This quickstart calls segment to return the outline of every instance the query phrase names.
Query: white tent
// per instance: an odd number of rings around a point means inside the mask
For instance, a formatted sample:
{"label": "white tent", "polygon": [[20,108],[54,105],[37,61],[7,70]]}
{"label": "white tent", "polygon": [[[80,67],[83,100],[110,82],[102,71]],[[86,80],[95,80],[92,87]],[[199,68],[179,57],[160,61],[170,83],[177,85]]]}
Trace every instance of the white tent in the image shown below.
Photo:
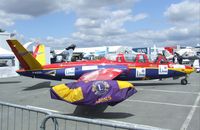
{"label": "white tent", "polygon": [[108,51],[108,53],[116,53],[117,50],[123,46],[102,46],[100,47],[95,47],[81,48],[75,48],[74,52],[93,52],[91,53],[103,51]]}
{"label": "white tent", "polygon": [[[8,39],[10,39],[10,33],[0,33],[0,48],[7,49],[5,50],[10,50],[10,48],[7,42],[5,41]],[[1,52],[0,51],[0,53],[1,53]]]}
{"label": "white tent", "polygon": [[0,47],[0,56],[13,56],[15,55],[11,52],[7,50]]}

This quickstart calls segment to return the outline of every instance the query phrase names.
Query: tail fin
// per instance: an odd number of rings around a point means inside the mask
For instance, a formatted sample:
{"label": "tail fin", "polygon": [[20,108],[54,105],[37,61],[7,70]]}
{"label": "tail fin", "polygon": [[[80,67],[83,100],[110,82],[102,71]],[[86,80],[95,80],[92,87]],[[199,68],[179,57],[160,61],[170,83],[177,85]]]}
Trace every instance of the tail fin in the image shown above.
{"label": "tail fin", "polygon": [[37,70],[42,69],[42,65],[34,58],[32,54],[27,51],[17,40],[7,40],[8,43],[13,52],[18,59],[20,63],[25,70]]}
{"label": "tail fin", "polygon": [[33,57],[42,65],[46,65],[46,59],[45,50],[45,46],[42,44],[41,44],[37,45],[37,47],[35,49],[34,54],[33,52]]}

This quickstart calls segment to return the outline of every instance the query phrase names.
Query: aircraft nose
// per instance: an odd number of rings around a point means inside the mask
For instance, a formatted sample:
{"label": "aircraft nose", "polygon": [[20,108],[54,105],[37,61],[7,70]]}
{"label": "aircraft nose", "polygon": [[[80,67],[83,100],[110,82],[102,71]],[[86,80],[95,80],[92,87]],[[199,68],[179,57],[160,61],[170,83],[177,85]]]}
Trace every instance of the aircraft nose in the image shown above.
{"label": "aircraft nose", "polygon": [[185,71],[186,74],[190,74],[196,70],[192,67],[188,66],[186,66],[184,71]]}

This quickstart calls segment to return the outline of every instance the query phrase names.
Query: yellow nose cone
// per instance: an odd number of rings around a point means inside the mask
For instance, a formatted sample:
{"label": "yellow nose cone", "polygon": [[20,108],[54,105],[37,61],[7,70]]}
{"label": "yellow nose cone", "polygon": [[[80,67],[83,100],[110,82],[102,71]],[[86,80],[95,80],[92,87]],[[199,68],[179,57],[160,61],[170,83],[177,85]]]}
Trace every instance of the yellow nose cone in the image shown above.
{"label": "yellow nose cone", "polygon": [[185,73],[188,74],[190,74],[196,70],[192,67],[191,68],[185,69]]}

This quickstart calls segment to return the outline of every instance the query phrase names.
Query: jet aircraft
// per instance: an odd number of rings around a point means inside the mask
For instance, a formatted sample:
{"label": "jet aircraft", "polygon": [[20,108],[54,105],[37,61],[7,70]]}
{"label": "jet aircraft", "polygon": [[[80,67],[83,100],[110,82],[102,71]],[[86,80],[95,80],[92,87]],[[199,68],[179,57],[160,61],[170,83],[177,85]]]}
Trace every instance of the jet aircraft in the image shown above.
{"label": "jet aircraft", "polygon": [[175,53],[175,58],[176,56],[178,60],[179,58],[178,63],[181,64],[185,62],[186,64],[187,62],[191,64],[195,61],[195,60],[200,59],[200,56],[199,56],[197,51],[192,49],[193,48],[184,48],[186,49],[181,49],[176,52]]}
{"label": "jet aircraft", "polygon": [[71,61],[73,52],[76,47],[76,45],[72,44],[66,48],[61,52],[56,52],[55,50],[51,51],[52,58],[51,59],[51,63],[57,63],[63,61],[61,62],[65,62],[69,61],[67,62]]}
{"label": "jet aircraft", "polygon": [[[62,84],[53,87],[50,91],[53,99],[63,100],[69,103],[77,105],[85,105],[92,106],[100,104],[115,105],[120,102],[121,102],[137,92],[136,91],[135,87],[127,81],[140,80],[147,80],[154,79],[171,78],[186,77],[181,80],[181,84],[187,84],[187,75],[193,72],[194,70],[192,67],[188,66],[171,63],[166,61],[167,60],[160,55],[155,62],[150,62],[145,54],[125,54],[109,55],[105,58],[98,60],[88,61],[66,62],[44,65],[39,62],[45,57],[36,58],[31,54],[16,40],[6,40],[21,64],[24,69],[17,70],[16,72],[21,75],[30,77],[35,78],[40,78],[57,80],[66,79],[73,79],[77,80],[77,82]],[[40,48],[36,51],[42,51]],[[41,54],[36,52],[35,52],[35,54]]]}

